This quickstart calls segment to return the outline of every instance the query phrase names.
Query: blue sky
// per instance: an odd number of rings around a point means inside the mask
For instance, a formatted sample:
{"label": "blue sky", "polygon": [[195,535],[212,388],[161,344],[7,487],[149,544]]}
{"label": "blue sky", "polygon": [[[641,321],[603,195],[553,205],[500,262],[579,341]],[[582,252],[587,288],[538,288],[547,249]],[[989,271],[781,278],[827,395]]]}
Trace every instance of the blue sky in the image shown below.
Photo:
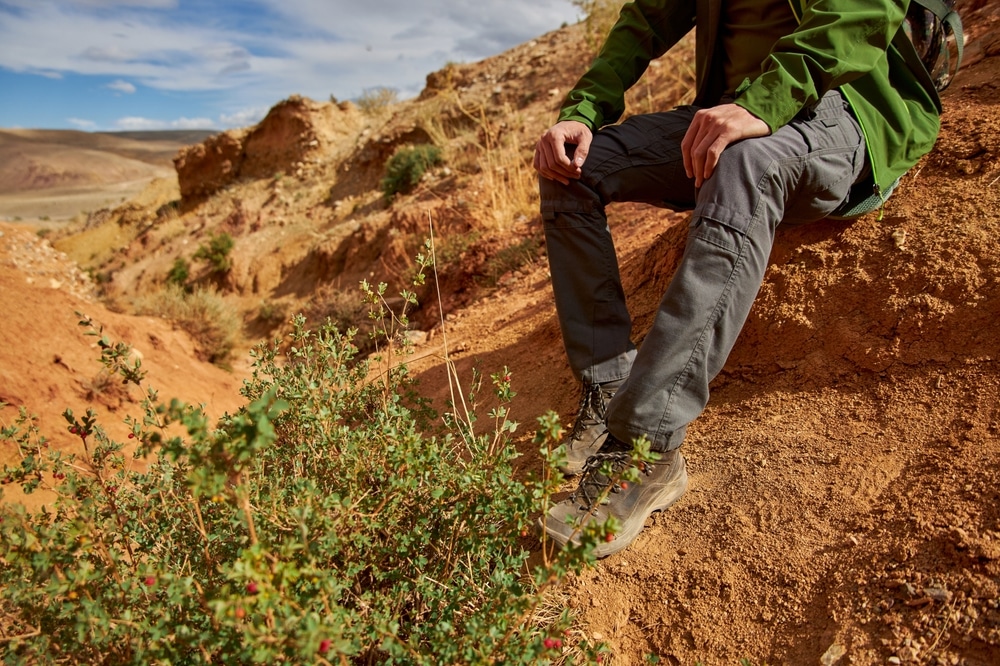
{"label": "blue sky", "polygon": [[255,123],[277,102],[295,93],[319,100],[355,98],[372,87],[393,87],[402,99],[419,93],[427,74],[450,62],[475,62],[581,18],[571,0],[159,0],[0,0],[0,127],[66,129],[98,131],[242,127]]}

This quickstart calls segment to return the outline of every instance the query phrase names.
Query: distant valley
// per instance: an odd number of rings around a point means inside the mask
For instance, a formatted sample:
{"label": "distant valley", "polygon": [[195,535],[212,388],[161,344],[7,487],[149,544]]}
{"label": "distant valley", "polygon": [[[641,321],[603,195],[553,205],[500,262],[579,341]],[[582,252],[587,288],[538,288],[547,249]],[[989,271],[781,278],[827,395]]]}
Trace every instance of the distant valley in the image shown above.
{"label": "distant valley", "polygon": [[0,221],[24,222],[44,226],[61,225],[79,216],[98,209],[116,205],[137,195],[152,180],[158,178],[170,179],[175,177],[172,161],[180,148],[200,142],[215,132],[206,130],[193,130],[138,132],[107,132],[93,133],[71,130],[46,130],[0,129]]}

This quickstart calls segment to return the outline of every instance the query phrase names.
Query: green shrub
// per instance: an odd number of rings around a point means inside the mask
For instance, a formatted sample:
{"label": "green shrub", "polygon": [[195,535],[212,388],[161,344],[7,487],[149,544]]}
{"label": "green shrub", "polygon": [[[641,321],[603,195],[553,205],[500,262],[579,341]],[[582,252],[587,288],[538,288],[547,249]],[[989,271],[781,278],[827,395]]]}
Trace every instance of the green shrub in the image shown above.
{"label": "green shrub", "polygon": [[226,273],[231,267],[231,260],[229,256],[234,246],[234,240],[227,232],[222,232],[218,234],[212,234],[206,244],[201,244],[196,251],[193,256],[196,259],[207,261],[215,273]]}
{"label": "green shrub", "polygon": [[527,236],[515,244],[506,247],[498,251],[488,259],[484,267],[484,274],[481,279],[487,287],[496,287],[503,276],[530,264],[539,258],[543,249],[541,238],[534,236]]}
{"label": "green shrub", "polygon": [[[545,417],[537,441],[548,464],[537,482],[515,478],[507,403],[514,397],[506,369],[492,376],[495,398],[486,429],[477,426],[476,386],[445,419],[437,419],[404,365],[391,364],[396,316],[386,324],[384,369],[374,374],[379,359],[358,359],[351,335],[328,326],[309,332],[298,317],[289,344],[259,345],[252,354],[255,369],[243,388],[246,406],[212,426],[203,409],[175,401],[164,403],[148,388],[139,418],[126,418],[140,465],[96,423],[94,411],[80,417],[66,410],[68,429],[83,443],[83,459],[50,449],[24,411],[14,425],[0,429],[0,442],[16,444],[22,456],[19,466],[4,468],[5,481],[55,491],[57,500],[37,515],[11,503],[0,506],[0,614],[6,626],[0,654],[5,663],[268,663],[515,664],[558,663],[571,648],[577,661],[594,662],[603,646],[563,645],[571,618],[565,611],[540,624],[537,611],[547,591],[587,560],[604,526],[587,530],[581,547],[558,552],[530,570],[520,541],[556,490],[551,443],[560,429],[555,414]],[[104,365],[129,385],[144,386],[145,375],[126,344],[109,341],[84,320],[99,341]],[[375,314],[383,312],[384,284],[375,289],[364,287]]]}
{"label": "green shrub", "polygon": [[386,197],[391,197],[396,194],[410,192],[419,182],[428,168],[441,163],[441,152],[439,148],[431,144],[402,147],[396,151],[387,162],[385,175],[381,182],[381,190]]}
{"label": "green shrub", "polygon": [[181,287],[185,286],[190,275],[190,264],[183,257],[177,257],[167,275],[166,282],[169,284]]}

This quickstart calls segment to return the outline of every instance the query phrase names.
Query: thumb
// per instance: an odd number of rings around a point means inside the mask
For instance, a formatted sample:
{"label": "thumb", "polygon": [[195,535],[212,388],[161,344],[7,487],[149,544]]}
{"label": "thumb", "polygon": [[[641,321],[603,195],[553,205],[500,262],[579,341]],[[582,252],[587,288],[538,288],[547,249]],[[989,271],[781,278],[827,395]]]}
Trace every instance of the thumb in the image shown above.
{"label": "thumb", "polygon": [[581,167],[584,163],[589,153],[592,139],[592,134],[589,132],[583,132],[579,137],[574,153],[573,164],[577,167]]}

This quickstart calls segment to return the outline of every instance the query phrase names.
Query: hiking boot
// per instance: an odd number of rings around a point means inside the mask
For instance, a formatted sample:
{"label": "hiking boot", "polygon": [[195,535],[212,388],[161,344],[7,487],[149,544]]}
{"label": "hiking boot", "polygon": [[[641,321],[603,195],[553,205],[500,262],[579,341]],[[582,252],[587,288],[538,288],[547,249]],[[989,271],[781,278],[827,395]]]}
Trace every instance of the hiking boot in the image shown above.
{"label": "hiking boot", "polygon": [[[598,453],[588,459],[578,489],[567,499],[553,507],[545,518],[539,520],[539,525],[559,546],[565,546],[570,540],[578,544],[582,526],[593,520],[603,522],[613,515],[620,521],[621,527],[612,540],[598,545],[593,553],[599,559],[624,549],[639,535],[647,518],[653,513],[667,508],[683,495],[687,487],[687,477],[685,460],[678,450],[660,453],[660,459],[652,463],[639,463],[640,483],[614,483],[599,470],[603,463],[610,462],[613,476],[618,478],[632,464],[630,447],[609,434]],[[609,486],[610,490],[602,504],[594,505]]]}
{"label": "hiking boot", "polygon": [[588,458],[599,451],[606,432],[606,409],[608,403],[622,383],[621,380],[602,384],[585,384],[579,408],[572,431],[562,443],[566,448],[566,462],[558,467],[565,476],[574,476],[581,473]]}

